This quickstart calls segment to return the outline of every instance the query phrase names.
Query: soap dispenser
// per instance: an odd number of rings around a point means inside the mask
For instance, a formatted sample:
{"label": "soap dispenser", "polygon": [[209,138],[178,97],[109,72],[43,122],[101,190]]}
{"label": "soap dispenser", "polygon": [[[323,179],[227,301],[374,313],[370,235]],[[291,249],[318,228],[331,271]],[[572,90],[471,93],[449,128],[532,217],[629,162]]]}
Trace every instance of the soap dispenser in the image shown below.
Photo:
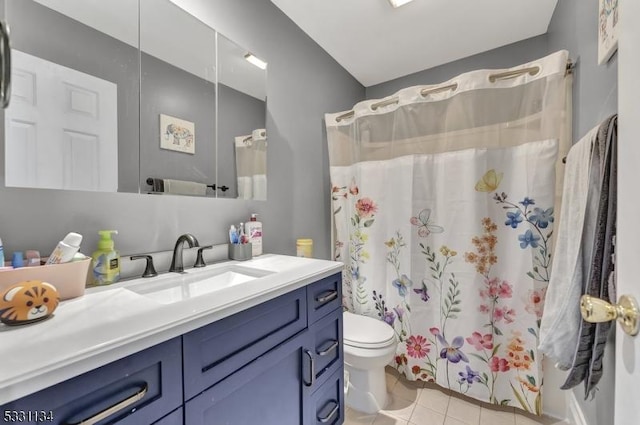
{"label": "soap dispenser", "polygon": [[114,242],[111,235],[119,233],[114,230],[102,230],[97,233],[101,236],[98,243],[98,249],[92,254],[92,266],[93,270],[94,284],[99,285],[104,285],[114,283],[119,279],[120,273],[120,258],[119,254],[114,248]]}

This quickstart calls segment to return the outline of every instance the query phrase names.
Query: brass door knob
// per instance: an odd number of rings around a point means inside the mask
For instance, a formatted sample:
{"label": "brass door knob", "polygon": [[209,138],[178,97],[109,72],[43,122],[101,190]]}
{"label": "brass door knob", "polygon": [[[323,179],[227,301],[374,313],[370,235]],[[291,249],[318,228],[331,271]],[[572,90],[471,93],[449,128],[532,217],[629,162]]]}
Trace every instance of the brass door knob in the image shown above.
{"label": "brass door knob", "polygon": [[638,333],[640,324],[638,304],[633,296],[627,295],[622,295],[619,300],[619,303],[614,305],[600,299],[586,295],[582,295],[580,307],[582,316],[585,321],[593,323],[612,321],[617,319],[620,323],[625,333],[629,335],[634,336]]}

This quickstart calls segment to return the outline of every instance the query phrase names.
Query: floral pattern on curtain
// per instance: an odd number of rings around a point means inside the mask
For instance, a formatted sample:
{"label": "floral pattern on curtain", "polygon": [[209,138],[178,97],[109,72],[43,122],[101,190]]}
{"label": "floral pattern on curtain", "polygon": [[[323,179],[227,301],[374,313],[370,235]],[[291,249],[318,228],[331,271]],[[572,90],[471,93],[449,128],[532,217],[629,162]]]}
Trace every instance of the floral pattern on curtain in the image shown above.
{"label": "floral pattern on curtain", "polygon": [[[393,327],[399,344],[393,365],[409,379],[427,381],[493,404],[513,406],[538,415],[542,414],[542,362],[537,350],[539,329],[551,264],[553,227],[556,217],[556,169],[560,155],[566,152],[564,112],[553,111],[550,117],[561,117],[550,131],[547,117],[524,118],[478,127],[471,120],[466,127],[457,126],[453,139],[442,141],[442,134],[418,129],[416,122],[434,120],[450,122],[448,116],[425,117],[408,102],[405,110],[400,107],[373,117],[365,111],[359,123],[357,104],[354,122],[327,126],[330,147],[335,259],[345,263],[343,278],[344,306],[351,311],[380,319]],[[376,140],[376,130],[385,131],[376,118],[391,124],[396,138],[401,127],[416,125],[399,139],[399,148]],[[421,130],[426,132],[420,143],[434,143],[435,149],[411,153]],[[525,127],[524,137],[511,140],[504,136],[519,125]],[[556,98],[565,108],[565,84],[558,84]],[[553,96],[554,90],[542,86],[543,96]],[[524,81],[509,82],[514,86],[528,82]],[[337,116],[327,114],[328,123]],[[490,139],[500,143],[484,143]]]}

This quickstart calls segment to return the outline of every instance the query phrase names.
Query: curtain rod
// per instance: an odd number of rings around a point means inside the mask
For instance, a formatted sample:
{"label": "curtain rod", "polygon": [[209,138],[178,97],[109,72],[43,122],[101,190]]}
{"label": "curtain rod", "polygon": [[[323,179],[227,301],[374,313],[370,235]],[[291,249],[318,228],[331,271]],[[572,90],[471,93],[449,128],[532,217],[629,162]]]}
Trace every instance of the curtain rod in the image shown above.
{"label": "curtain rod", "polygon": [[[513,78],[525,74],[535,75],[541,70],[540,66],[535,66],[521,69],[502,72],[489,75],[489,81],[493,83],[498,80]],[[454,91],[458,88],[457,82],[449,85],[440,87],[424,89],[420,91],[421,96],[425,97],[430,94],[438,93],[451,90]],[[381,107],[399,103],[399,98],[396,96],[391,98],[372,104],[370,108],[374,111]],[[335,118],[337,123],[345,119],[354,117],[355,111],[351,110]],[[571,74],[576,65],[570,60],[568,60],[566,66],[566,71],[565,75]]]}

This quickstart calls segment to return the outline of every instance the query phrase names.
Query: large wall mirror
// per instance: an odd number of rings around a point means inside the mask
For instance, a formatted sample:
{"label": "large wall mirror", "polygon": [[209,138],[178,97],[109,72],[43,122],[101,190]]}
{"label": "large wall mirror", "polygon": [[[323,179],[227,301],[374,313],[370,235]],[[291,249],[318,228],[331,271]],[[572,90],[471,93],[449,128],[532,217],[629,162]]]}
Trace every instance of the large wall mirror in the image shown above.
{"label": "large wall mirror", "polygon": [[228,161],[219,161],[218,166],[219,180],[230,187],[227,197],[246,199],[266,200],[266,151],[267,147],[266,132],[266,62],[236,44],[218,33],[218,152],[221,158],[233,158]]}
{"label": "large wall mirror", "polygon": [[167,194],[266,200],[266,71],[249,62],[248,51],[218,33],[168,0],[4,0],[2,10],[11,30],[13,80],[11,102],[4,114],[5,186],[12,187]]}

